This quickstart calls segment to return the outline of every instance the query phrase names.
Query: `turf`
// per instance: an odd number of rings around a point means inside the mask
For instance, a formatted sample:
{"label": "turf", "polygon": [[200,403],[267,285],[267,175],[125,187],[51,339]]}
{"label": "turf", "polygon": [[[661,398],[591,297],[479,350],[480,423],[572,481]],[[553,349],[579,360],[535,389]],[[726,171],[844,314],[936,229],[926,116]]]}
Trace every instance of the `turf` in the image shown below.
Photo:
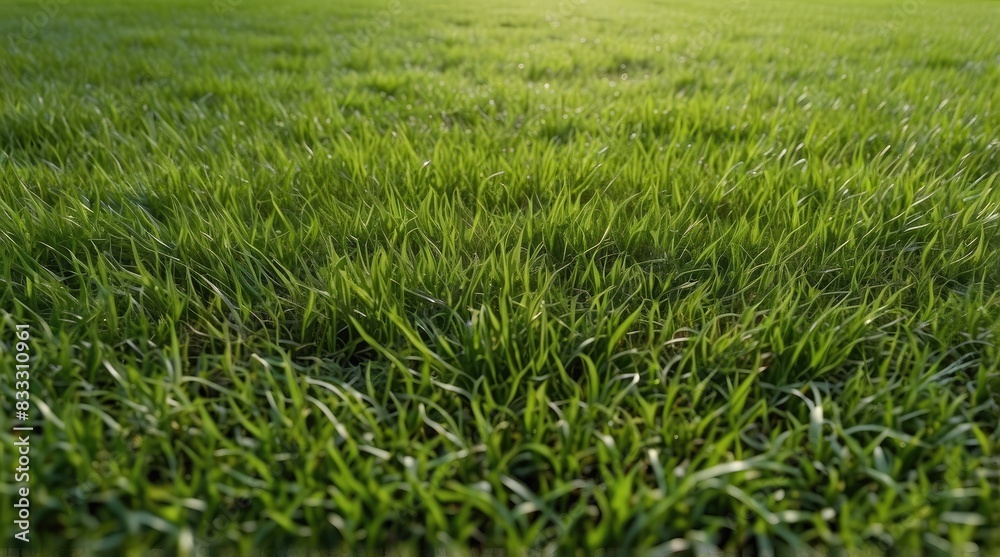
{"label": "turf", "polygon": [[[64,539],[95,552],[250,550],[294,546],[486,554],[484,550],[680,554],[996,554],[1000,549],[1000,232],[1000,114],[1000,6],[992,1],[835,1],[808,6],[788,0],[487,2],[454,0],[141,2],[72,0],[52,3],[5,2],[0,26],[0,368],[14,370],[15,325],[31,325],[33,415],[40,425],[32,445],[33,543]],[[12,532],[14,437],[4,427],[0,531]],[[4,372],[4,421],[13,417],[13,372]]]}

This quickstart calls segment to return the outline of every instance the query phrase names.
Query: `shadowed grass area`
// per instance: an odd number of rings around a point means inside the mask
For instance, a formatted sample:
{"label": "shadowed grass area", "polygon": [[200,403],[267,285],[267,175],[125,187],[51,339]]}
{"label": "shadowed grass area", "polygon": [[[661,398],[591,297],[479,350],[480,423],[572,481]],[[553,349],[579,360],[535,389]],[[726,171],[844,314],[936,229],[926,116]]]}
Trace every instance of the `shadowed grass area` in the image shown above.
{"label": "shadowed grass area", "polygon": [[[716,548],[741,554],[992,554],[1000,549],[1000,353],[1000,151],[998,6],[990,1],[838,2],[806,7],[791,0],[567,2],[220,0],[216,2],[70,0],[41,21],[39,5],[15,1],[0,18],[0,354],[0,368],[14,370],[15,325],[31,325],[33,417],[45,426],[33,434],[31,480],[33,544],[63,539],[109,555],[161,546],[182,553],[295,545],[409,552],[546,549],[592,555],[599,547],[639,553],[704,555]],[[2,438],[1,531],[13,536],[15,438],[6,429]],[[2,381],[4,416],[14,417],[13,370]]]}

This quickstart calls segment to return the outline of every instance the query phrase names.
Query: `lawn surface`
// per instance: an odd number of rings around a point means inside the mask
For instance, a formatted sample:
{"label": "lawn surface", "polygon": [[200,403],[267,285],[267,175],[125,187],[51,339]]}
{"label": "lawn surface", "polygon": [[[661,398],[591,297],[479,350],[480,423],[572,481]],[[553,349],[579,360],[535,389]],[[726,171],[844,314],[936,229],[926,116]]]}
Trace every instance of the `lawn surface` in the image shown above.
{"label": "lawn surface", "polygon": [[456,0],[143,2],[73,0],[5,3],[0,18],[0,352],[3,400],[1,533],[13,535],[15,326],[30,324],[32,411],[32,544],[65,539],[105,552],[275,547],[296,544],[367,549],[534,549],[709,554],[711,548],[754,554],[998,553],[1000,545],[1000,131],[1000,3],[985,1],[832,1],[813,6],[788,0],[489,2]]}

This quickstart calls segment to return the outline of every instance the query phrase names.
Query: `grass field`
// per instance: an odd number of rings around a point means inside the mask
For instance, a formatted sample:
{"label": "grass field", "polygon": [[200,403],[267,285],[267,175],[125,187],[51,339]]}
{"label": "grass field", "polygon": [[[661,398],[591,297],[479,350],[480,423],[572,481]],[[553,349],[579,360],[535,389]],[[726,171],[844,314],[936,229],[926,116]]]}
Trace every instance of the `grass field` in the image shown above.
{"label": "grass field", "polygon": [[[87,552],[120,554],[249,552],[295,546],[420,553],[519,555],[536,550],[575,554],[789,555],[1000,555],[1000,48],[1000,4],[994,1],[840,0],[811,5],[785,0],[464,1],[54,0],[48,4],[15,0],[0,12],[0,329],[3,406],[1,528],[9,547],[42,547],[64,539]],[[17,341],[30,331],[31,545],[15,540]]]}

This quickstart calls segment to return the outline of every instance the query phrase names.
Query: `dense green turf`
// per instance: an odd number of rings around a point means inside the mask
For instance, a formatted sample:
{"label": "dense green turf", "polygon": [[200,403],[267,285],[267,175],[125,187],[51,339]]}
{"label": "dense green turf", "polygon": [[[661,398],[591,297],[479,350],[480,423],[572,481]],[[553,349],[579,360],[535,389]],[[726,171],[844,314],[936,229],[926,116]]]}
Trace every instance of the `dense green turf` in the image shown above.
{"label": "dense green turf", "polygon": [[[116,555],[122,546],[181,548],[303,543],[375,548],[524,548],[726,551],[846,550],[851,553],[1000,551],[1000,351],[1000,139],[1000,6],[992,1],[842,1],[810,6],[788,0],[487,2],[461,0],[210,2],[70,0],[46,17],[36,3],[5,1],[0,22],[0,332],[5,424],[12,421],[15,324],[31,324],[34,413],[45,426],[31,441],[34,538],[90,540]],[[4,427],[0,532],[12,533],[13,436]]]}

